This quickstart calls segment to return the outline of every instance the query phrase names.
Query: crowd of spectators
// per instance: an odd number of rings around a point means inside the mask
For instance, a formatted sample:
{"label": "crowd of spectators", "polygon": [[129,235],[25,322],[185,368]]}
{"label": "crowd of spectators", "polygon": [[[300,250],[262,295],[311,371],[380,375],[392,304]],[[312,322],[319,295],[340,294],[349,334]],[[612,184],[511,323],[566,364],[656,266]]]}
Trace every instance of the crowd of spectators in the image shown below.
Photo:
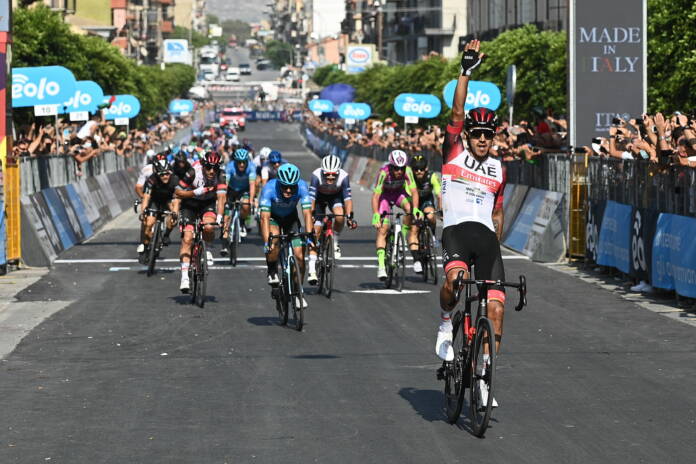
{"label": "crowd of spectators", "polygon": [[122,126],[115,126],[112,121],[104,120],[98,112],[90,120],[80,123],[65,121],[60,118],[53,124],[33,123],[29,126],[19,128],[12,152],[15,157],[71,156],[75,161],[77,175],[81,175],[81,167],[83,163],[107,151],[112,151],[120,156],[129,157],[142,154],[173,138],[177,130],[190,124],[189,118],[171,119],[164,117],[152,121],[143,129],[128,129]]}
{"label": "crowd of spectators", "polygon": [[646,160],[663,165],[674,165],[696,167],[696,116],[692,114],[688,116],[680,113],[667,117],[660,112],[653,115],[644,114],[642,118],[625,121],[619,118],[614,119],[609,131],[609,137],[601,137],[592,140],[591,146],[583,147],[583,151],[602,157],[629,160]]}
{"label": "crowd of spectators", "polygon": [[[304,121],[316,130],[347,140],[347,148],[355,146],[401,149],[411,153],[427,151],[440,154],[444,138],[444,128],[437,125],[430,125],[426,127],[412,126],[404,128],[389,118],[383,120],[369,119],[363,124],[348,127],[339,119],[333,119],[315,116],[311,111],[305,111]],[[513,126],[506,120],[502,121],[494,140],[493,153],[505,160],[525,159],[529,160],[546,152],[558,152],[566,144],[567,124],[565,119],[555,117],[550,109],[544,114],[539,115],[533,124],[523,120]]]}
{"label": "crowd of spectators", "polygon": [[[696,116],[677,113],[670,117],[658,113],[626,121],[616,118],[609,129],[609,136],[593,139],[589,145],[572,149],[576,153],[585,153],[591,156],[629,160],[648,160],[655,163],[696,167]],[[348,126],[340,119],[333,119],[319,116],[305,110],[304,121],[315,129],[346,141],[348,148],[355,146],[401,149],[410,152],[440,152],[444,136],[444,129],[434,124],[426,127],[409,126],[406,130],[389,118],[382,120],[370,119],[361,124]],[[545,153],[565,152],[569,150],[567,139],[568,124],[564,117],[556,117],[550,108],[543,112],[537,110],[534,120],[521,120],[512,126],[506,119],[502,121],[494,139],[492,153],[505,161],[524,160],[532,162],[537,157]]]}

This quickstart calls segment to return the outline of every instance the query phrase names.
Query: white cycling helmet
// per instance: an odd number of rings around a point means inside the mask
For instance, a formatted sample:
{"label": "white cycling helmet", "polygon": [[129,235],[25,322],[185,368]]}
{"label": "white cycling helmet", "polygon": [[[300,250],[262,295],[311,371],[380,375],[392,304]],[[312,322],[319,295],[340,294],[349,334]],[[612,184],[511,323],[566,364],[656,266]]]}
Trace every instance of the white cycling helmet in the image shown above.
{"label": "white cycling helmet", "polygon": [[271,152],[272,150],[268,147],[265,146],[261,148],[259,152],[259,156],[261,160],[266,160]]}
{"label": "white cycling helmet", "polygon": [[338,173],[341,167],[341,162],[340,158],[334,155],[327,155],[322,159],[321,164],[321,168],[323,173],[329,172],[334,173]]}
{"label": "white cycling helmet", "polygon": [[389,159],[389,164],[395,167],[406,167],[408,160],[408,158],[405,152],[397,149],[390,152]]}

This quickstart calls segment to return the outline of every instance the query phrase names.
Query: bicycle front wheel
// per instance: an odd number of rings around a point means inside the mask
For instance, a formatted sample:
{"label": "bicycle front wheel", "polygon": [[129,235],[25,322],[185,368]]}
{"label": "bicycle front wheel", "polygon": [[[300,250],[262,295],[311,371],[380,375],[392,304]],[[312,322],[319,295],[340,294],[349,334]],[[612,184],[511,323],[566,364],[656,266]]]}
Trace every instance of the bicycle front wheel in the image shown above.
{"label": "bicycle front wheel", "polygon": [[334,244],[332,235],[326,238],[326,245],[324,249],[324,254],[323,258],[324,264],[324,294],[327,298],[331,298],[333,283],[333,278],[335,266]]}
{"label": "bicycle front wheel", "polygon": [[236,214],[232,224],[232,232],[229,236],[229,256],[230,264],[234,267],[237,263],[237,256],[238,246],[240,241],[239,237],[240,231],[239,227],[240,227],[239,219]]}
{"label": "bicycle front wheel", "polygon": [[277,290],[276,304],[276,308],[279,314],[280,325],[287,325],[288,321],[288,314],[289,310],[288,305],[289,298],[288,293],[288,287],[286,279],[284,272]]}
{"label": "bicycle front wheel", "polygon": [[452,424],[456,423],[461,413],[466,387],[466,357],[467,353],[465,348],[466,338],[463,329],[463,319],[461,311],[457,311],[453,317],[453,338],[452,345],[454,353],[454,360],[445,363],[445,387],[444,391],[445,407],[448,422]]}
{"label": "bicycle front wheel", "polygon": [[492,323],[488,318],[482,317],[477,323],[470,368],[470,414],[472,430],[477,437],[483,437],[487,428],[490,418],[492,409],[495,366],[495,338]]}
{"label": "bicycle front wheel", "polygon": [[153,231],[149,246],[148,258],[147,277],[151,276],[154,272],[159,244],[161,240],[161,225],[160,221],[156,221],[153,227]]}
{"label": "bicycle front wheel", "polygon": [[387,274],[387,278],[385,284],[386,288],[391,288],[394,276],[394,262],[393,257],[394,251],[393,237],[393,233],[390,233],[387,238],[385,249],[385,265]]}
{"label": "bicycle front wheel", "polygon": [[396,242],[394,262],[395,266],[394,269],[396,289],[400,292],[403,290],[404,281],[405,277],[405,244],[404,239],[401,233],[397,237],[397,242]]}
{"label": "bicycle front wheel", "polygon": [[304,298],[302,282],[302,276],[300,272],[299,264],[296,259],[292,258],[288,264],[290,267],[290,284],[293,291],[290,294],[290,298],[293,311],[293,315],[295,322],[295,327],[297,331],[302,331],[304,323],[304,311],[303,304]]}
{"label": "bicycle front wheel", "polygon": [[200,250],[196,242],[192,247],[191,256],[189,264],[189,275],[190,285],[192,285],[191,296],[191,303],[196,304],[198,292],[199,292],[199,280],[198,275],[200,271],[198,267],[199,261],[199,256]]}
{"label": "bicycle front wheel", "polygon": [[205,304],[207,281],[207,258],[205,241],[200,240],[198,247],[198,260],[197,269],[198,289],[196,297],[196,304],[201,308],[203,308]]}

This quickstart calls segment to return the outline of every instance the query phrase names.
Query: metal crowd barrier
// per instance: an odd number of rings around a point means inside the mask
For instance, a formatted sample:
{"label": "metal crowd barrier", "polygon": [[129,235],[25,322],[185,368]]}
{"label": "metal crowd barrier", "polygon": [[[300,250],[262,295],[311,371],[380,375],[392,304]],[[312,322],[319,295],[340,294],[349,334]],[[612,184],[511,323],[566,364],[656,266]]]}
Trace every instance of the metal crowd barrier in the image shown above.
{"label": "metal crowd barrier", "polygon": [[77,175],[77,164],[72,156],[66,155],[42,155],[34,157],[20,157],[21,195],[29,195],[46,188],[61,186],[78,181],[82,178],[91,177],[110,172],[114,172],[131,167],[138,167],[142,162],[142,154],[134,154],[128,158],[118,155],[112,151],[106,151],[82,163],[81,169],[82,175]]}
{"label": "metal crowd barrier", "polygon": [[518,161],[507,161],[504,163],[507,169],[507,183],[526,185],[545,190],[567,193],[570,191],[570,185],[571,157],[564,153],[546,154],[537,157],[531,162],[522,160]]}
{"label": "metal crowd barrier", "polygon": [[685,166],[665,166],[641,160],[625,160],[596,158],[590,158],[588,167],[589,199],[594,200],[610,200],[640,208],[686,216],[696,217],[696,170]]}

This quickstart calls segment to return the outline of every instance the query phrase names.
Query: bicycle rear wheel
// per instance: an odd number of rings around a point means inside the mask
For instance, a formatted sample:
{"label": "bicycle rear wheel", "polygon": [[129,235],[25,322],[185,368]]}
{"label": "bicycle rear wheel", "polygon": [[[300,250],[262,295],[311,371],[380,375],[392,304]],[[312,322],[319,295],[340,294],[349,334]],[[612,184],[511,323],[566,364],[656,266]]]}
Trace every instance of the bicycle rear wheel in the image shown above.
{"label": "bicycle rear wheel", "polygon": [[205,242],[201,240],[199,243],[198,264],[198,270],[197,274],[198,282],[198,289],[196,302],[199,307],[203,308],[205,304],[207,281],[207,258]]}
{"label": "bicycle rear wheel", "polygon": [[[470,414],[472,430],[477,437],[483,437],[487,428],[491,414],[492,408],[495,367],[495,338],[492,323],[488,318],[482,317],[477,323],[470,368]],[[488,362],[485,362],[484,354],[488,354]]]}
{"label": "bicycle rear wheel", "polygon": [[333,283],[333,278],[335,266],[334,244],[332,236],[328,236],[325,241],[326,245],[324,249],[324,254],[323,258],[324,264],[324,294],[327,298],[331,298]]}
{"label": "bicycle rear wheel", "polygon": [[295,322],[295,329],[301,332],[304,324],[304,309],[302,304],[304,299],[301,274],[298,262],[293,257],[288,264],[290,267],[290,277],[291,287],[293,290],[290,294],[290,298],[293,311],[293,315]]}
{"label": "bicycle rear wheel", "polygon": [[453,338],[452,345],[454,353],[454,357],[453,361],[445,362],[445,387],[444,394],[447,419],[450,424],[456,423],[461,413],[467,384],[466,369],[466,358],[467,354],[465,346],[466,338],[463,329],[463,317],[461,311],[457,311],[454,315],[453,320]]}
{"label": "bicycle rear wheel", "polygon": [[148,258],[147,277],[151,276],[154,272],[159,244],[161,240],[161,223],[158,219],[155,223],[153,227],[153,233],[150,242],[149,247]]}

